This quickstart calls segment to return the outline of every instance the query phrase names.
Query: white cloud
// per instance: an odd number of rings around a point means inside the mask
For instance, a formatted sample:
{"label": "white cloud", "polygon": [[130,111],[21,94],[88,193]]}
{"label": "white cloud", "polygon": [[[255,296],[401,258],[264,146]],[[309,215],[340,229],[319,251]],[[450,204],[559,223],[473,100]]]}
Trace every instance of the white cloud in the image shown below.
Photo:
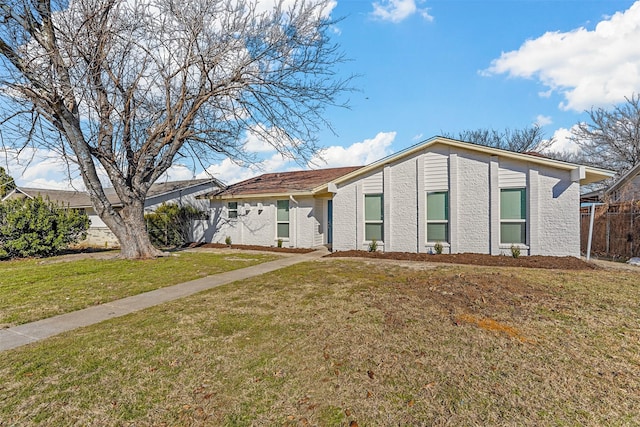
{"label": "white cloud", "polygon": [[549,125],[553,123],[552,117],[543,115],[538,115],[535,120],[535,124],[541,127]]}
{"label": "white cloud", "polygon": [[374,138],[355,143],[347,147],[337,146],[333,146],[323,149],[319,156],[314,157],[310,163],[310,167],[331,167],[352,166],[365,165],[378,160],[391,154],[390,147],[396,137],[396,132],[380,132]]}
{"label": "white cloud", "polygon": [[[255,2],[255,6],[258,13],[270,12],[276,7],[279,2],[278,0],[259,0]],[[328,2],[322,11],[322,17],[328,17],[337,5],[337,1],[333,0]],[[284,0],[282,5],[284,10],[286,10],[296,5],[296,0]],[[305,0],[305,2],[311,2],[311,0]]]}
{"label": "white cloud", "polygon": [[231,161],[231,160],[227,158],[218,163],[211,165],[203,172],[197,175],[197,178],[207,178],[212,176],[226,184],[230,184],[244,180],[263,173],[258,168],[254,168],[242,166]]}
{"label": "white cloud", "polygon": [[[560,109],[581,111],[596,106],[603,106],[617,103],[636,92],[640,92],[640,15],[640,1],[636,1],[627,11],[616,13],[598,23],[593,31],[582,27],[568,32],[548,32],[538,38],[527,41],[517,50],[504,53],[497,59],[493,60],[490,67],[482,74],[507,74],[511,77],[528,78],[536,78],[552,91],[561,93],[565,99],[560,105]],[[548,91],[539,93],[541,96],[548,95]]]}
{"label": "white cloud", "polygon": [[267,129],[261,124],[259,124],[248,130],[247,133],[246,139],[243,146],[244,150],[250,153],[267,153],[276,151],[273,145],[266,141],[260,134],[268,134],[272,141],[283,146],[285,148],[289,145],[284,135],[284,133],[281,129],[273,127]]}
{"label": "white cloud", "polygon": [[[322,157],[316,156],[306,165],[312,169],[333,167],[365,165],[378,160],[391,154],[390,147],[396,136],[396,132],[380,132],[374,138],[355,143],[347,147],[337,146],[332,146],[322,150]],[[212,176],[227,184],[231,184],[265,173],[300,169],[299,165],[290,159],[275,152],[271,157],[266,158],[258,164],[243,166],[226,159],[210,166],[203,172],[197,175],[197,179]]]}
{"label": "white cloud", "polygon": [[[2,165],[16,180],[18,186],[55,189],[84,190],[84,185],[76,170],[72,170],[72,179],[68,178],[65,163],[51,152],[44,150],[36,150],[28,154],[25,149],[18,160],[15,152],[0,152],[1,157],[8,159]],[[196,174],[193,168],[182,164],[174,164],[158,181],[186,180],[196,178],[207,178],[213,176],[228,185],[265,173],[300,169],[300,166],[291,159],[271,150],[273,154],[262,152],[267,156],[259,163],[248,165],[240,165],[227,158],[218,163],[210,165],[207,169]],[[358,142],[347,147],[333,146],[323,149],[320,156],[314,156],[307,166],[311,168],[318,168],[365,165],[392,154],[390,148],[396,136],[396,132],[380,132],[375,137]]]}
{"label": "white cloud", "polygon": [[581,150],[580,146],[578,145],[570,139],[572,135],[572,131],[577,125],[570,129],[560,128],[555,131],[553,135],[554,143],[545,151],[552,152],[562,152],[576,154],[580,152]]}
{"label": "white cloud", "polygon": [[419,8],[417,5],[415,0],[384,0],[380,2],[374,2],[372,16],[377,19],[398,23],[415,14],[419,14],[423,18],[428,21],[433,21],[433,16],[430,15],[427,8]]}
{"label": "white cloud", "polygon": [[4,161],[0,164],[15,180],[17,185],[23,187],[43,188],[67,190],[75,190],[82,191],[85,187],[76,167],[73,163],[67,164],[59,155],[54,152],[43,149],[26,148],[18,151],[12,149],[8,150],[0,150],[0,155]]}
{"label": "white cloud", "polygon": [[159,177],[157,181],[160,182],[171,181],[190,180],[195,178],[195,173],[194,169],[183,164],[173,164],[164,174]]}

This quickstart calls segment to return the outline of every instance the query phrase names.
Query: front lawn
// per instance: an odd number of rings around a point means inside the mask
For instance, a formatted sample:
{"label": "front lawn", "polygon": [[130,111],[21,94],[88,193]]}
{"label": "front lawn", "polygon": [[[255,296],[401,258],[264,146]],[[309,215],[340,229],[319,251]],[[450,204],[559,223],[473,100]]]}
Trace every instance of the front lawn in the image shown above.
{"label": "front lawn", "polygon": [[66,262],[64,257],[36,260],[0,261],[0,328],[33,321],[107,302],[163,287],[276,259],[279,255],[247,253],[211,253],[179,252],[171,256],[150,260],[88,259]]}
{"label": "front lawn", "polygon": [[539,425],[640,425],[640,285],[637,272],[601,271],[571,271],[448,265],[433,267],[419,263],[396,265],[388,261],[324,259],[294,266],[75,331],[2,354],[0,369],[0,425],[49,425],[154,426],[159,425],[298,426]]}

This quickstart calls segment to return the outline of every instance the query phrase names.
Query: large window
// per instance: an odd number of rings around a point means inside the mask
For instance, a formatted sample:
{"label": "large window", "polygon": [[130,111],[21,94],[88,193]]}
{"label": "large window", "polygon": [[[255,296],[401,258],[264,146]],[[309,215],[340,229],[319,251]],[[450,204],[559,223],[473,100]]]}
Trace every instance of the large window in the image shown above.
{"label": "large window", "polygon": [[515,188],[513,189],[501,189],[500,196],[500,242],[504,244],[526,244],[526,190],[522,188]]}
{"label": "large window", "polygon": [[287,239],[290,237],[289,232],[289,200],[277,200],[277,238],[282,239]]}
{"label": "large window", "polygon": [[229,219],[234,218],[238,218],[238,202],[228,202],[227,205],[227,211],[229,215]]}
{"label": "large window", "polygon": [[383,194],[374,194],[372,195],[365,195],[365,240],[370,241],[374,240],[379,241],[383,241],[383,230],[384,226],[383,221]]}
{"label": "large window", "polygon": [[444,191],[442,192],[431,192],[427,193],[427,242],[449,242],[449,207],[448,192]]}

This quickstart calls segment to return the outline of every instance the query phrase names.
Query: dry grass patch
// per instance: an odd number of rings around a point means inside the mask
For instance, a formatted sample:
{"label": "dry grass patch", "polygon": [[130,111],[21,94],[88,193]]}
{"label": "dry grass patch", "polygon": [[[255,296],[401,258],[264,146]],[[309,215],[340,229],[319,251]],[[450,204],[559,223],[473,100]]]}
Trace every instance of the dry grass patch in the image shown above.
{"label": "dry grass patch", "polygon": [[325,260],[295,266],[81,330],[25,348],[4,353],[0,377],[0,425],[290,425],[360,425],[640,425],[640,309],[640,291],[636,273],[600,271],[580,272],[450,266],[419,271],[387,264],[375,265],[361,261]]}

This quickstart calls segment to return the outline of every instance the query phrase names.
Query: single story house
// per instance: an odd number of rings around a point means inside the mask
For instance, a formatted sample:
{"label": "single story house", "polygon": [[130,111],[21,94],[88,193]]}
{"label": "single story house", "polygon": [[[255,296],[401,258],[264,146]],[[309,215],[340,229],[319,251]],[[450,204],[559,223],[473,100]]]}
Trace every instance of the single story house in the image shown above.
{"label": "single story house", "polygon": [[[32,198],[39,195],[67,208],[84,210],[88,215],[90,222],[90,227],[87,233],[87,238],[81,243],[88,246],[113,247],[119,245],[117,239],[96,213],[93,207],[88,193],[81,191],[18,187],[6,195],[2,200],[21,198]],[[225,188],[221,182],[213,178],[204,179],[158,182],[153,184],[148,192],[145,202],[145,212],[152,212],[163,203],[196,206],[204,211],[208,210],[208,203],[195,197]],[[122,204],[113,188],[106,188],[105,192],[107,197],[116,209],[121,208]]]}
{"label": "single story house", "polygon": [[211,211],[209,221],[201,222],[196,236],[199,241],[222,242],[229,236],[233,243],[272,246],[309,247],[328,245],[334,250],[367,250],[374,241],[379,251],[431,253],[437,244],[442,245],[444,253],[465,253],[508,254],[515,244],[524,255],[580,256],[580,185],[596,182],[613,176],[611,171],[554,160],[537,155],[517,153],[441,137],[435,137],[366,166],[265,174],[207,194]]}

